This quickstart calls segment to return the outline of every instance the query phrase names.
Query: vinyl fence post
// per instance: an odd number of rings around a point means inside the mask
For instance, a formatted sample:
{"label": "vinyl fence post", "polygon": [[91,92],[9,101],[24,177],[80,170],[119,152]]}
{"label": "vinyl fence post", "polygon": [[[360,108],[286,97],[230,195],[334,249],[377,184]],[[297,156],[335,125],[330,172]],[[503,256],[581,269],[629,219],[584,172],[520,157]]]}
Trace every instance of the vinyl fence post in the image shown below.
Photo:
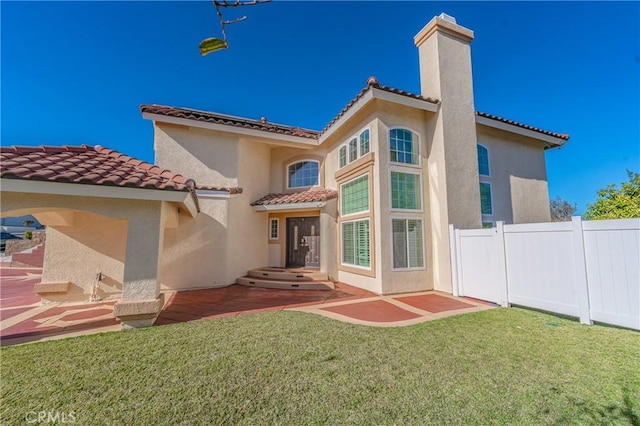
{"label": "vinyl fence post", "polygon": [[452,295],[457,297],[460,296],[459,287],[458,277],[457,270],[458,272],[457,263],[457,244],[454,225],[450,223],[449,227],[450,247],[450,260],[451,264],[452,284]]}
{"label": "vinyl fence post", "polygon": [[506,258],[504,234],[504,222],[501,221],[496,222],[497,240],[497,256],[498,270],[497,272],[500,302],[500,305],[504,307],[510,307],[508,296],[508,284],[506,264]]}
{"label": "vinyl fence post", "polygon": [[590,308],[588,284],[588,280],[586,270],[586,263],[584,247],[584,238],[582,224],[582,220],[580,216],[574,216],[572,219],[572,226],[574,253],[574,268],[577,288],[579,317],[582,324],[592,325],[592,321],[590,315]]}

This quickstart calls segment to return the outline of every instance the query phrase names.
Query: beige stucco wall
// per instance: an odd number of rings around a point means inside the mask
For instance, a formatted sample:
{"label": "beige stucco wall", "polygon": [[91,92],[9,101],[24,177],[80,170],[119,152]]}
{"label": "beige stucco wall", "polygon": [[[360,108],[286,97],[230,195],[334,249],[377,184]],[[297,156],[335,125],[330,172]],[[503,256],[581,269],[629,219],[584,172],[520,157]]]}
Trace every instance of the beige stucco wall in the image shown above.
{"label": "beige stucco wall", "polygon": [[271,161],[271,146],[258,140],[202,129],[161,124],[155,126],[155,138],[156,164],[195,179],[198,185],[222,187],[240,186],[244,191],[227,200],[200,199],[201,212],[194,218],[182,217],[178,228],[167,230],[165,237],[165,247],[162,267],[164,288],[177,290],[223,286],[231,284],[250,269],[268,265],[268,244],[264,237],[267,233],[268,215],[255,211],[250,204],[268,193]]}
{"label": "beige stucco wall", "polygon": [[238,186],[238,169],[240,154],[239,138],[237,135],[220,133],[198,128],[163,123],[154,124],[154,138],[155,164],[195,180],[200,186],[234,187]]}
{"label": "beige stucco wall", "polygon": [[[47,241],[42,279],[42,283],[72,282],[67,294],[45,294],[42,299],[50,301],[73,301],[88,300],[98,272],[103,273],[103,280],[99,285],[97,295],[104,298],[118,298],[121,294],[131,299],[154,298],[157,294],[157,260],[154,253],[161,241],[158,235],[162,216],[162,201],[129,200],[88,196],[71,196],[8,192],[2,192],[2,215],[33,214],[41,223],[47,226]],[[170,203],[171,209],[177,209],[176,204]],[[77,185],[79,193],[84,185]]]}
{"label": "beige stucco wall", "polygon": [[[70,226],[48,226],[46,230],[47,240],[42,279],[43,283],[71,282],[68,294],[57,295],[53,294],[43,296],[50,301],[71,301],[88,300],[94,285],[98,286],[97,294],[103,299],[112,298],[119,298],[122,291],[127,232],[127,220],[110,218],[85,212],[73,211],[73,221]],[[102,281],[98,283],[96,279],[97,272],[102,274]]]}
{"label": "beige stucco wall", "polygon": [[479,125],[477,127],[478,143],[488,148],[491,177],[481,177],[481,181],[491,183],[494,214],[492,220],[510,223],[525,223],[550,221],[550,213],[544,147],[542,143],[517,135]]}
{"label": "beige stucco wall", "polygon": [[321,148],[313,149],[298,149],[287,147],[275,147],[271,149],[271,160],[269,178],[269,191],[273,193],[278,193],[298,191],[302,189],[295,188],[287,189],[287,166],[294,162],[308,160],[317,160],[320,164],[320,179],[318,185],[311,189],[318,189],[324,187],[324,170],[326,154],[326,150]]}
{"label": "beige stucco wall", "polygon": [[[433,288],[432,248],[431,250],[432,232],[430,225],[430,210],[428,162],[428,144],[429,138],[426,124],[434,115],[428,112],[385,102],[379,102],[378,109],[378,137],[379,149],[378,166],[380,179],[377,191],[380,207],[379,235],[381,243],[380,260],[382,280],[382,293],[387,294],[429,290]],[[406,219],[421,219],[423,223],[423,249],[425,253],[425,265],[423,269],[409,270],[393,270],[393,253],[391,225],[391,218]],[[412,212],[393,210],[391,204],[391,171],[414,173],[421,173],[422,181],[422,209]],[[416,166],[391,164],[389,158],[389,133],[392,128],[404,128],[412,131],[418,135],[420,144],[420,164]]]}

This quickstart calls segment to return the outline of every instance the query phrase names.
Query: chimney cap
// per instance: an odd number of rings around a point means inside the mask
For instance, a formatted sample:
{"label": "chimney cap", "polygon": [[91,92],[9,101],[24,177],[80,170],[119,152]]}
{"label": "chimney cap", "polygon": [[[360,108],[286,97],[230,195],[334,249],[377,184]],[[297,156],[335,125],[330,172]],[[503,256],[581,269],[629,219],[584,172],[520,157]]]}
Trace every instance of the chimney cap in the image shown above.
{"label": "chimney cap", "polygon": [[456,18],[443,12],[438,16],[439,18],[451,23],[456,24],[457,24],[456,19]]}
{"label": "chimney cap", "polygon": [[262,122],[260,123],[266,124],[267,122],[267,118],[263,116],[264,117],[261,117],[260,121]]}

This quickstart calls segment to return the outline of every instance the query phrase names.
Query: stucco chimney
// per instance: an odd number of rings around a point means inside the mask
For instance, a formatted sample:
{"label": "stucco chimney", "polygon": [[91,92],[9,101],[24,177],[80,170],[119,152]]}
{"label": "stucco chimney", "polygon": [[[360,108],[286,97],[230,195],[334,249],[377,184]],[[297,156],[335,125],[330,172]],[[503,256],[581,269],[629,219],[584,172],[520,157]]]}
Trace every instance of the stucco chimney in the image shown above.
{"label": "stucco chimney", "polygon": [[434,262],[434,285],[437,290],[451,291],[451,276],[448,225],[453,224],[460,228],[481,228],[481,220],[475,120],[471,65],[470,44],[474,36],[472,31],[457,24],[455,18],[442,13],[430,21],[414,38],[419,54],[421,89],[422,95],[440,100],[440,107],[435,116],[428,120],[428,155],[429,193],[431,209]]}

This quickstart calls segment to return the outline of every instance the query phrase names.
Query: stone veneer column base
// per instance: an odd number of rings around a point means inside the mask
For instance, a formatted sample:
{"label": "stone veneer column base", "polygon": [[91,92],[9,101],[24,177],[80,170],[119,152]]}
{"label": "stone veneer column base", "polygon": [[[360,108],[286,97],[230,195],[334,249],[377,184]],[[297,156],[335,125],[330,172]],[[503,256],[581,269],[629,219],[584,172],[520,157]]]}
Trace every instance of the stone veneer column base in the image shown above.
{"label": "stone veneer column base", "polygon": [[120,301],[114,305],[113,315],[121,321],[122,325],[122,329],[127,329],[140,328],[152,326],[156,318],[161,311],[164,304],[164,294],[161,293],[157,299],[145,300],[136,300]]}

